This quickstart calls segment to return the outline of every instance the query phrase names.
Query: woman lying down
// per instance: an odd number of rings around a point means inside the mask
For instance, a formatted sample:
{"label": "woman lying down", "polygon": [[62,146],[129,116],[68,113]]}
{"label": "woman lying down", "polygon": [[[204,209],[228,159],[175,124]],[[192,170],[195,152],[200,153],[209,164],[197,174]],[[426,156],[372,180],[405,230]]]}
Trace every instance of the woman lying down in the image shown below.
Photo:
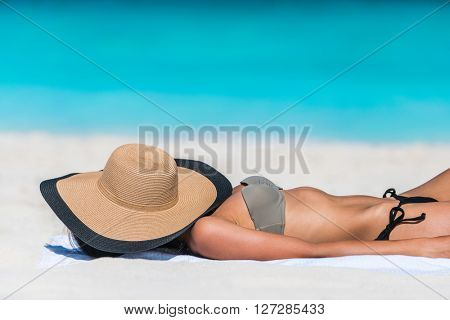
{"label": "woman lying down", "polygon": [[117,148],[111,155],[103,171],[74,174],[42,182],[41,191],[45,199],[58,217],[68,228],[84,252],[93,256],[111,256],[148,250],[174,243],[183,243],[194,253],[211,259],[243,259],[266,260],[293,258],[333,257],[352,255],[402,255],[450,258],[450,169],[418,187],[401,194],[389,188],[382,197],[359,196],[334,196],[317,189],[306,187],[284,190],[263,177],[249,177],[233,190],[228,180],[215,169],[201,162],[182,159],[174,159],[160,149],[144,145],[130,144]]}

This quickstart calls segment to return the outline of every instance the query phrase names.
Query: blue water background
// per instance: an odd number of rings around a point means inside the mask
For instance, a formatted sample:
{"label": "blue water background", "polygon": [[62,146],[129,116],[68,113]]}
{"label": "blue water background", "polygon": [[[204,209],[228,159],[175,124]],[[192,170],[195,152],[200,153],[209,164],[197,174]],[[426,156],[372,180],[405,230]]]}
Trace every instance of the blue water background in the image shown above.
{"label": "blue water background", "polygon": [[[30,21],[0,3],[0,131],[47,131],[61,133],[135,133],[139,125],[178,125],[180,121],[190,126],[213,125],[261,125],[341,71],[424,16],[443,2],[437,1],[294,2],[290,1],[258,2],[220,1],[213,4],[206,1],[182,2],[103,1],[99,2],[11,1],[9,3]],[[311,125],[311,138],[339,140],[384,141],[450,141],[450,9],[449,5],[288,112],[273,121],[270,125]],[[121,80],[174,116],[177,121],[116,79]],[[42,30],[37,25],[46,30],[82,54],[83,58]]]}

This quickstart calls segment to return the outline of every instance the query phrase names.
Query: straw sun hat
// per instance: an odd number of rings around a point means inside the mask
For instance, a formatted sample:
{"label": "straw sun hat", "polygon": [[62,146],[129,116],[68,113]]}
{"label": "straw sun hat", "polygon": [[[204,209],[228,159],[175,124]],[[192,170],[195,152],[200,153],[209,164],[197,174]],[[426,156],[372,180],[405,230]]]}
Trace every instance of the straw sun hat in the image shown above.
{"label": "straw sun hat", "polygon": [[140,144],[129,144],[118,147],[111,155],[103,171],[73,174],[41,182],[41,192],[46,201],[55,213],[73,234],[89,245],[100,250],[115,253],[128,253],[148,250],[166,244],[186,231],[197,219],[214,211],[231,193],[231,184],[220,172],[202,162],[182,159],[174,159],[161,149]]}

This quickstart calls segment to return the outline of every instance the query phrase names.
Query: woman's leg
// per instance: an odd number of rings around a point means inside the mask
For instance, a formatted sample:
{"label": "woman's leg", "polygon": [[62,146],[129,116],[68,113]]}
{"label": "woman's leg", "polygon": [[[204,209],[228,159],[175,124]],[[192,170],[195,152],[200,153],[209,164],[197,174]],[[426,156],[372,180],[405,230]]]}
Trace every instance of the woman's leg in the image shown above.
{"label": "woman's leg", "polygon": [[[417,187],[406,192],[401,194],[403,196],[409,196],[407,197],[415,196],[430,197],[435,199],[439,201],[450,201],[450,169],[447,170],[438,175],[427,182]],[[447,214],[450,214],[448,211]]]}
{"label": "woman's leg", "polygon": [[403,224],[396,227],[392,232],[390,238],[392,240],[398,240],[418,238],[429,238],[433,237],[446,236],[450,235],[450,202],[433,202],[435,203],[411,204],[402,205],[402,207],[405,212],[405,218],[410,218],[418,216],[422,213],[426,213],[426,217],[425,220],[417,224]]}

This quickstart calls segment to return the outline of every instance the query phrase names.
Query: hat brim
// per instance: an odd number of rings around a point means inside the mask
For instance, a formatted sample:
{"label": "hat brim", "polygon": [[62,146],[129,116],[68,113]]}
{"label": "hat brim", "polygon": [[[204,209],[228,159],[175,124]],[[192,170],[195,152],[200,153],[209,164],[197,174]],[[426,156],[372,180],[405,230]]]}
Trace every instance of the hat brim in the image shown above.
{"label": "hat brim", "polygon": [[168,211],[160,212],[149,212],[118,206],[100,193],[95,182],[100,173],[72,174],[42,182],[40,188],[44,198],[54,212],[73,234],[89,245],[99,250],[114,253],[131,253],[149,250],[164,245],[184,233],[201,217],[210,214],[231,195],[232,186],[228,180],[219,172],[203,162],[183,159],[175,159],[181,174],[179,180],[179,199],[176,205]]}

